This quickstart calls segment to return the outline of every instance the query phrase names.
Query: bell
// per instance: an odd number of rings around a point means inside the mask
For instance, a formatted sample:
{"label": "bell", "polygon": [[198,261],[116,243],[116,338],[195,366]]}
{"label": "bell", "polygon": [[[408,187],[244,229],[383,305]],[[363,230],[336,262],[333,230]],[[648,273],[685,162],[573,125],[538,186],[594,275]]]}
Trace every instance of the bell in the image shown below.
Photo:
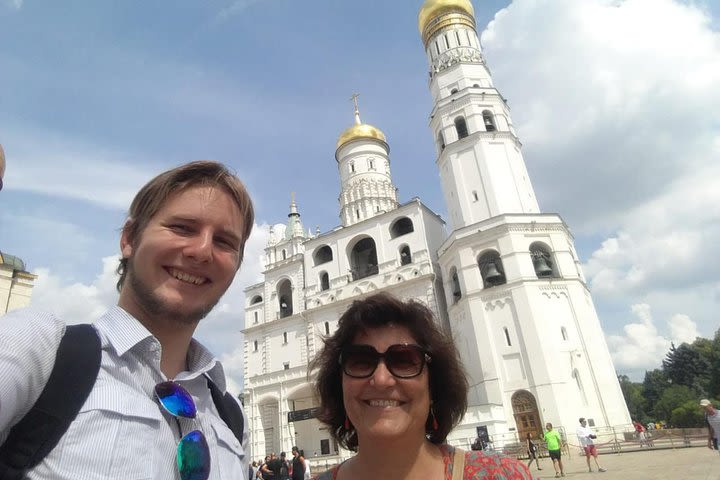
{"label": "bell", "polygon": [[487,264],[485,275],[485,280],[487,283],[494,284],[502,279],[502,274],[498,270],[496,265],[493,261]]}
{"label": "bell", "polygon": [[486,117],[484,118],[484,122],[486,129],[486,131],[494,131],[497,129],[496,128],[491,118],[490,117]]}
{"label": "bell", "polygon": [[534,257],[534,262],[533,262],[536,273],[538,277],[544,277],[552,275],[552,268],[548,264],[543,254]]}

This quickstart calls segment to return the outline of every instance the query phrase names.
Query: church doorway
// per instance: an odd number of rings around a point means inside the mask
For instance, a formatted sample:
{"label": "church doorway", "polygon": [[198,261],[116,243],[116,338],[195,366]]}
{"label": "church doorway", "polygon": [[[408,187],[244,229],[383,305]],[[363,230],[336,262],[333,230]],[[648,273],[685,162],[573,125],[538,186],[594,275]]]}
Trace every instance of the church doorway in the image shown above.
{"label": "church doorway", "polygon": [[525,390],[519,390],[513,394],[511,401],[519,439],[522,443],[527,437],[527,433],[531,433],[532,438],[537,439],[542,438],[543,431],[536,400],[534,396],[529,392]]}

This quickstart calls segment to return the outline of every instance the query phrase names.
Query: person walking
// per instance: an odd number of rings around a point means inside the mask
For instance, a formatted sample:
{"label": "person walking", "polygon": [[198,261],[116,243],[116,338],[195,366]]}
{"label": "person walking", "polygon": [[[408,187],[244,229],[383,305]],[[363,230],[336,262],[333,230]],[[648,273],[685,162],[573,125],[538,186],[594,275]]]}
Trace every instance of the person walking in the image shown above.
{"label": "person walking", "polygon": [[247,426],[247,419],[237,398],[227,394],[223,365],[193,336],[201,320],[211,311],[231,284],[242,262],[245,245],[254,223],[253,204],[242,182],[220,162],[200,161],[186,164],[160,174],[143,186],[133,200],[119,237],[118,304],[86,328],[89,345],[98,340],[98,358],[86,399],[60,436],[56,446],[35,463],[16,464],[16,456],[4,454],[5,450],[22,451],[23,443],[14,441],[26,415],[42,394],[56,365],[56,355],[66,336],[66,322],[49,313],[28,309],[14,310],[0,319],[0,424],[0,473],[15,470],[19,478],[70,480],[81,478],[142,478],[245,479],[248,474],[248,435],[245,427],[240,440],[221,412],[216,398],[229,399],[227,405]]}
{"label": "person walking", "polygon": [[710,400],[706,399],[702,399],[700,402],[700,406],[705,410],[705,419],[708,426],[708,448],[718,450],[718,444],[720,441],[720,412],[714,406]]}
{"label": "person walking", "polygon": [[598,461],[598,456],[597,449],[593,441],[598,437],[596,435],[587,425],[586,419],[581,417],[579,421],[580,426],[577,428],[576,433],[577,437],[583,448],[589,472],[593,472],[590,461],[591,455],[594,460],[596,467],[599,472],[606,472],[605,468],[601,467]]}
{"label": "person walking", "polygon": [[293,460],[292,461],[292,480],[305,480],[305,469],[306,471],[305,461],[304,457],[297,446],[293,446],[292,449]]}
{"label": "person walking", "polygon": [[561,437],[558,431],[553,429],[552,423],[548,422],[546,425],[546,430],[544,437],[547,447],[549,456],[552,461],[555,472],[555,477],[565,477],[565,475],[561,457],[561,448],[562,442]]}
{"label": "person walking", "polygon": [[538,455],[538,447],[532,440],[532,434],[528,432],[526,439],[526,443],[527,451],[529,456],[528,467],[530,467],[534,459],[538,470],[542,470],[539,464]]}

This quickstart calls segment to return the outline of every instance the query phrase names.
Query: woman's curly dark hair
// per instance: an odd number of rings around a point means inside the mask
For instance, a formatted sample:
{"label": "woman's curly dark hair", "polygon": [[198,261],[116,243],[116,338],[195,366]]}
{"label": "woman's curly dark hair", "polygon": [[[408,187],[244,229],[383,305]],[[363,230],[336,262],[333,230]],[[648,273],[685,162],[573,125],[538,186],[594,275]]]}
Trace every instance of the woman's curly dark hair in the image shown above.
{"label": "woman's curly dark hair", "polygon": [[460,358],[452,338],[441,330],[432,313],[426,306],[415,300],[402,301],[387,293],[379,293],[354,302],[339,320],[337,332],[324,340],[324,347],[311,363],[308,372],[309,376],[317,372],[315,387],[321,404],[318,419],[327,425],[335,440],[346,449],[356,451],[359,444],[355,428],[346,429],[344,425],[346,417],[343,398],[342,381],[343,374],[339,360],[342,349],[353,342],[357,335],[364,331],[389,325],[403,326],[407,328],[420,346],[427,349],[432,359],[428,364],[430,396],[433,411],[439,427],[436,431],[432,425],[432,417],[428,415],[425,428],[427,438],[434,444],[443,443],[451,430],[460,422],[466,411],[468,384]]}

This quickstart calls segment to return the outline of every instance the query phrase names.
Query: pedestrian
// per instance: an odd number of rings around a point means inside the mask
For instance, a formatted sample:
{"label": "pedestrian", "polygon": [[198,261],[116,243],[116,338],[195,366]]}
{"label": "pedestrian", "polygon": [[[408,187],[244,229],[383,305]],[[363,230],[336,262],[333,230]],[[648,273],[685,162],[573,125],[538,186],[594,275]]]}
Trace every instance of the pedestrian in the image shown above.
{"label": "pedestrian", "polygon": [[324,340],[324,346],[310,365],[309,371],[317,371],[316,388],[320,404],[319,420],[326,425],[331,436],[344,448],[357,452],[353,457],[319,476],[320,480],[340,479],[345,480],[384,479],[407,480],[422,478],[450,478],[453,470],[465,480],[480,478],[506,478],[516,480],[529,480],[533,477],[524,463],[501,455],[477,451],[464,451],[446,443],[447,434],[461,421],[467,407],[468,383],[453,339],[443,331],[427,306],[415,300],[402,301],[387,293],[378,293],[353,302],[339,320],[336,332]]}
{"label": "pedestrian", "polygon": [[[227,393],[222,364],[193,335],[198,325],[226,292],[241,265],[245,245],[254,222],[253,204],[242,182],[219,162],[199,161],[171,169],[150,180],[135,196],[120,234],[119,291],[118,303],[84,330],[98,342],[97,374],[78,413],[61,434],[56,446],[36,464],[28,463],[18,469],[34,479],[121,478],[207,478],[223,471],[223,478],[245,478],[248,472],[247,429],[242,429],[241,442],[230,424],[221,418],[215,398],[226,399],[222,405],[236,411],[246,426],[246,418],[237,399]],[[14,440],[25,416],[39,398],[55,366],[55,358],[66,331],[66,322],[51,314],[23,308],[9,313],[0,322],[0,443],[3,449],[17,449]],[[1,468],[16,468],[4,462],[10,457],[0,454]]]}
{"label": "pedestrian", "polygon": [[647,445],[646,435],[646,431],[645,427],[641,423],[637,421],[632,421],[633,425],[635,429],[637,438],[638,438],[639,442],[641,448]]}
{"label": "pedestrian", "polygon": [[700,402],[700,406],[705,410],[705,420],[708,427],[708,448],[718,450],[718,445],[720,438],[720,413],[714,406],[710,400],[706,399],[702,399]]}
{"label": "pedestrian", "polygon": [[553,429],[552,423],[548,422],[546,425],[546,430],[544,437],[548,451],[549,456],[552,461],[555,472],[555,477],[565,477],[565,475],[561,457],[561,448],[562,442],[561,437],[558,431]]}
{"label": "pedestrian", "polygon": [[293,456],[292,465],[292,480],[304,480],[305,476],[305,461],[304,457],[301,453],[297,446],[293,446],[291,452]]}
{"label": "pedestrian", "polygon": [[576,429],[576,434],[583,448],[589,472],[593,471],[590,460],[591,456],[594,460],[596,467],[599,472],[606,472],[605,468],[601,467],[598,461],[598,455],[596,446],[594,442],[597,437],[596,435],[587,425],[586,419],[581,417],[579,421],[580,426]]}
{"label": "pedestrian", "polygon": [[529,456],[528,467],[530,467],[534,459],[538,470],[542,470],[539,464],[538,455],[538,448],[536,444],[532,440],[532,434],[527,432],[526,443],[527,451]]}

